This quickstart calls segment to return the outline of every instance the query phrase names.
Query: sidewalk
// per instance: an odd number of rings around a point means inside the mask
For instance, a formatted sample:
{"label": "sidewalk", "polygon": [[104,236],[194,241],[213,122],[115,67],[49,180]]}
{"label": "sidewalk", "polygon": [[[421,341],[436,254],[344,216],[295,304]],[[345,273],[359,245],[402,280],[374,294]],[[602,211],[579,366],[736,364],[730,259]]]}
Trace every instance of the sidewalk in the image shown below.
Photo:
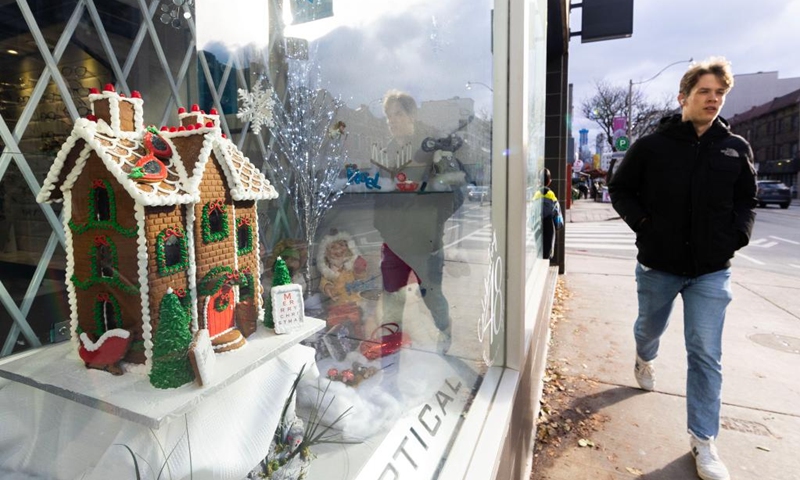
{"label": "sidewalk", "polygon": [[[637,389],[632,371],[635,352],[631,329],[637,313],[634,259],[567,253],[564,282],[571,295],[564,303],[563,318],[556,320],[548,358],[548,380],[559,388],[549,388],[564,401],[552,407],[548,422],[563,433],[553,455],[539,459],[531,478],[539,480],[624,479],[680,480],[697,478],[686,432],[685,390],[686,360],[683,342],[681,301],[677,301],[670,326],[664,336],[656,364],[657,378],[656,391],[649,393]],[[800,345],[800,283],[797,278],[753,269],[733,267],[734,299],[728,309],[724,335],[722,427],[718,441],[719,451],[734,480],[800,480]],[[570,223],[618,219],[610,205],[579,199],[566,214],[568,231]]]}
{"label": "sidewalk", "polygon": [[610,203],[604,203],[588,199],[581,199],[577,200],[573,200],[571,204],[571,208],[566,211],[565,218],[565,223],[596,222],[618,219],[621,217],[613,209]]}

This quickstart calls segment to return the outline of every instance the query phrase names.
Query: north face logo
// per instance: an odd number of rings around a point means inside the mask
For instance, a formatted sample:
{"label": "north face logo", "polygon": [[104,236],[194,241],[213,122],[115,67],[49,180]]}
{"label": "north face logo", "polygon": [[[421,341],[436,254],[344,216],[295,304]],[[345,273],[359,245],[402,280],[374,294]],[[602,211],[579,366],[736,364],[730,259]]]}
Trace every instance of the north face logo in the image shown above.
{"label": "north face logo", "polygon": [[722,149],[721,153],[729,157],[738,158],[739,154],[735,149],[731,148],[727,148],[723,150]]}

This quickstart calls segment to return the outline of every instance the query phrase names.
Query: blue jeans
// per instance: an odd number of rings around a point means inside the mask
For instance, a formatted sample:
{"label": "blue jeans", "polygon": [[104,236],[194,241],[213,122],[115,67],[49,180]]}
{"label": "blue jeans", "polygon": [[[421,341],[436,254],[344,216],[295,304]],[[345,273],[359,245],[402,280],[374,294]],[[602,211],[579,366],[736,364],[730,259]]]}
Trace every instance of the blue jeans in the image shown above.
{"label": "blue jeans", "polygon": [[678,294],[682,296],[684,307],[684,332],[688,366],[686,391],[687,421],[689,432],[701,439],[716,437],[719,430],[719,418],[721,402],[722,371],[721,362],[721,340],[727,304],[733,299],[730,284],[730,268],[693,278],[676,275],[652,269],[637,263],[636,275],[639,310],[634,329],[637,353],[642,360],[651,361],[657,356],[660,338],[667,327],[674,302]]}

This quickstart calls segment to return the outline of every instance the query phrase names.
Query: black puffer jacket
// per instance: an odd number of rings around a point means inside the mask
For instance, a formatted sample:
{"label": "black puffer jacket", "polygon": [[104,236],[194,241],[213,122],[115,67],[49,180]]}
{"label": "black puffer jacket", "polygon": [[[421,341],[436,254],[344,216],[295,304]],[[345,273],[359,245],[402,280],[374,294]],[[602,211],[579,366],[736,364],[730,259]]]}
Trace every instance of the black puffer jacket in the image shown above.
{"label": "black puffer jacket", "polygon": [[682,122],[680,114],[662,119],[656,133],[644,137],[634,143],[609,183],[609,190],[614,208],[637,234],[638,261],[645,266],[674,274],[695,277],[729,267],[734,252],[748,243],[755,218],[756,186],[752,149],[742,137],[732,134],[726,121],[718,117],[702,136],[698,137],[691,122]]}

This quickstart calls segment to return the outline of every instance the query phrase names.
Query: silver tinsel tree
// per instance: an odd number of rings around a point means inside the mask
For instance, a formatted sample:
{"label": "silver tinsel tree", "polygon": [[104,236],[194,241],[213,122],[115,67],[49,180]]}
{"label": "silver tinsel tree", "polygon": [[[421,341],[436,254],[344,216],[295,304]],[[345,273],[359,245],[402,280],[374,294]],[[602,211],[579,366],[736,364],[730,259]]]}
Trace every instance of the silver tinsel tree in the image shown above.
{"label": "silver tinsel tree", "polygon": [[308,260],[303,274],[307,286],[311,286],[310,270],[311,260],[316,257],[312,252],[318,226],[325,214],[341,196],[347,182],[343,175],[346,161],[344,123],[335,119],[342,102],[327,91],[319,87],[320,79],[319,67],[310,60],[290,60],[285,99],[275,99],[271,129],[274,143],[268,165],[272,170],[275,178],[281,185],[298,220],[309,251]]}

